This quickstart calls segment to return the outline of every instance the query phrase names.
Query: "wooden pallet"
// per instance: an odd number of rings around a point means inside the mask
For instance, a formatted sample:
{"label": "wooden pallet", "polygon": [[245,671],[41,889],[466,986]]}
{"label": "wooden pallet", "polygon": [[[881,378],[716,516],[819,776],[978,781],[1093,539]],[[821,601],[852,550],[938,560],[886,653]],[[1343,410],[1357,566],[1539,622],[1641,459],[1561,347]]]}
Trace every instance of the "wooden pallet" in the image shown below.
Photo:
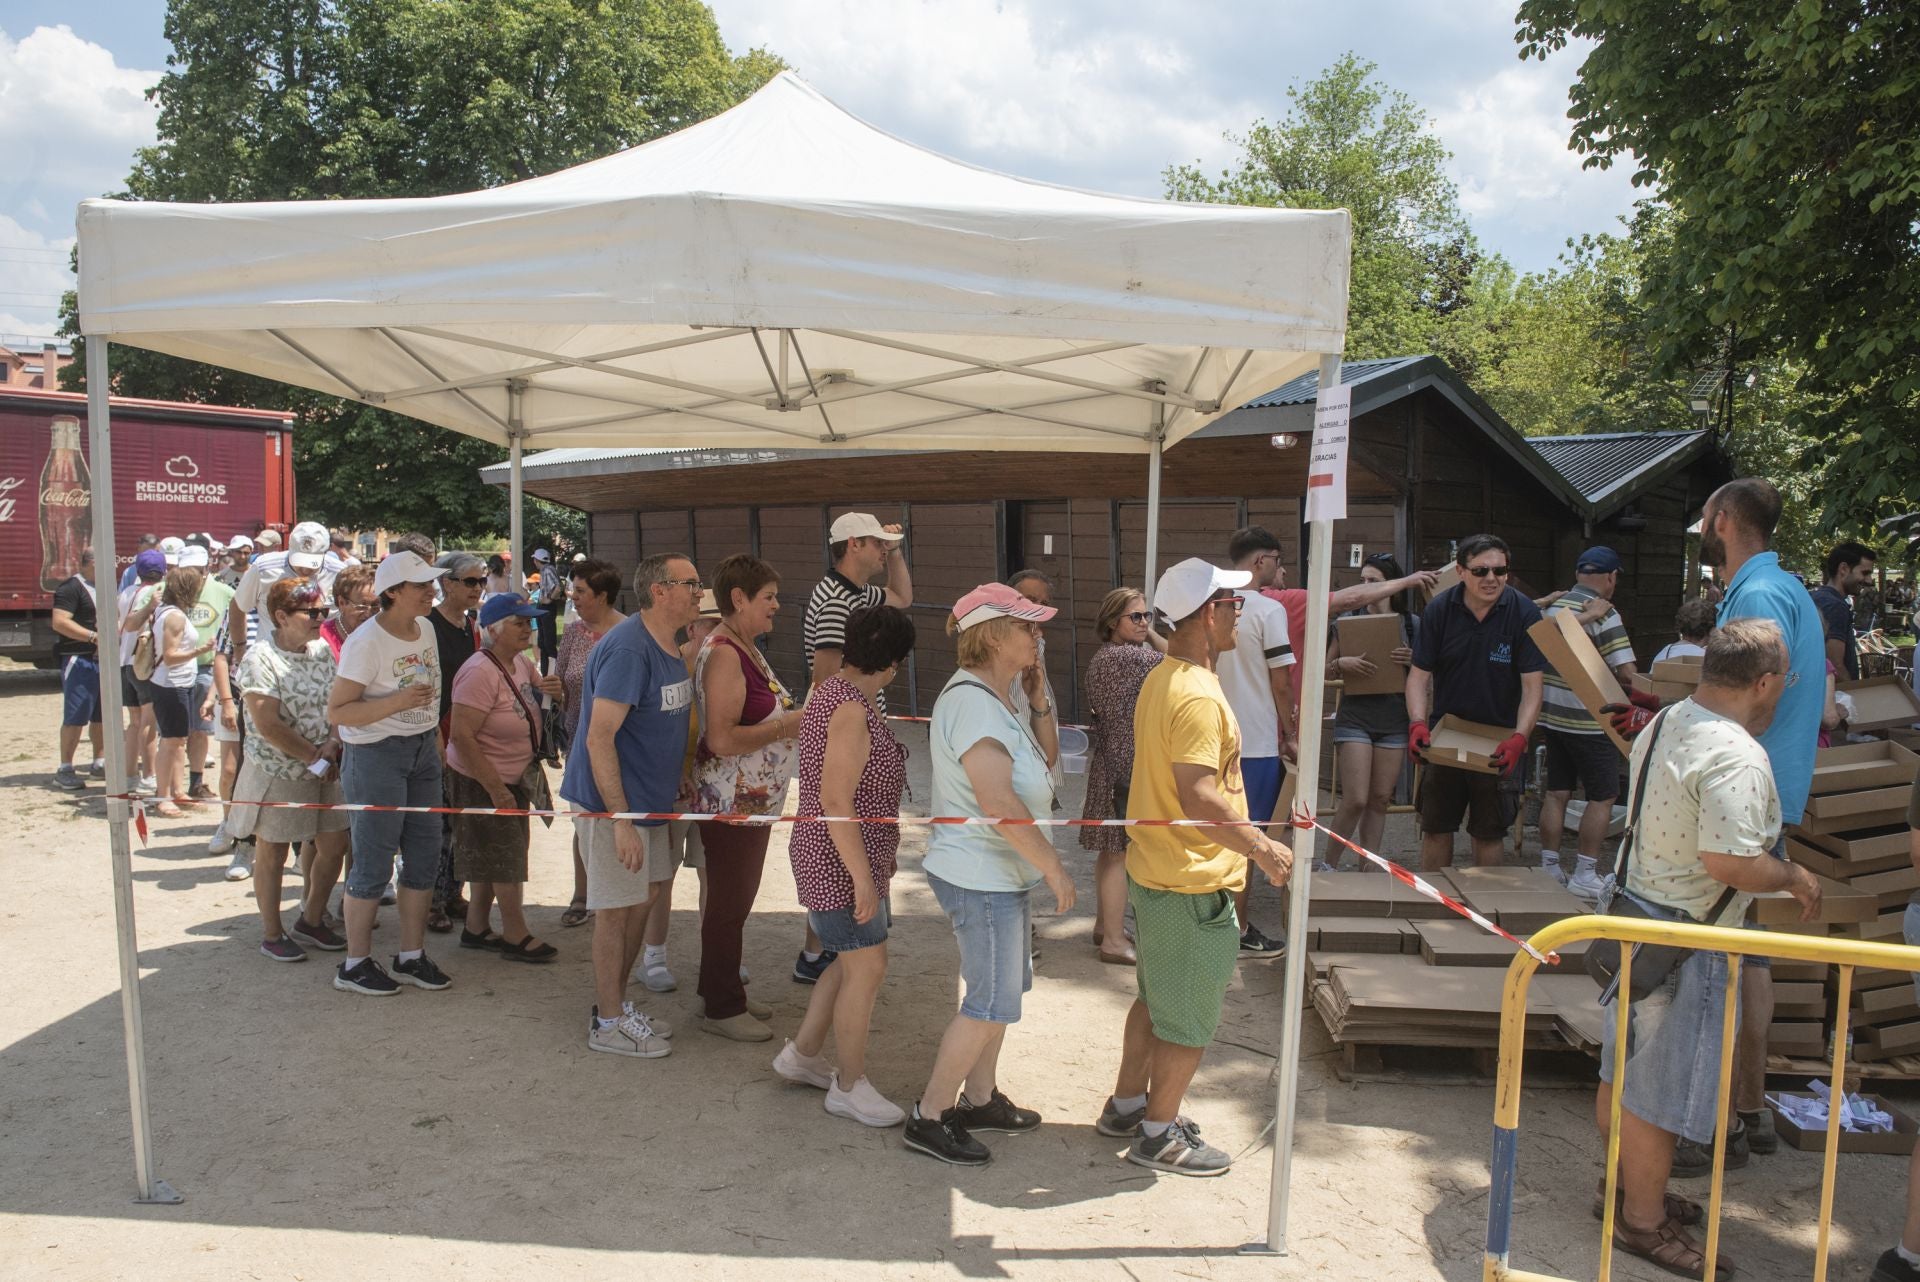
{"label": "wooden pallet", "polygon": [[[1920,1055],[1908,1055],[1877,1061],[1852,1061],[1846,1070],[1864,1080],[1901,1081],[1920,1081]],[[1811,1077],[1824,1080],[1830,1076],[1832,1066],[1830,1060],[1771,1055],[1767,1059],[1767,1073],[1771,1075]]]}

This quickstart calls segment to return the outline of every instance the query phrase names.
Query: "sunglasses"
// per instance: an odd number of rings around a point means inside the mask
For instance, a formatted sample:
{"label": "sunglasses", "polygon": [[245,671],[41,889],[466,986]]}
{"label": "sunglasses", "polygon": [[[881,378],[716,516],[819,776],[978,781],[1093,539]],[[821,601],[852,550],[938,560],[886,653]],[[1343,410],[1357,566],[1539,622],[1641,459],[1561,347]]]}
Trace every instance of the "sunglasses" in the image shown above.
{"label": "sunglasses", "polygon": [[1464,571],[1476,578],[1484,578],[1490,575],[1500,579],[1509,576],[1510,567],[1505,565],[1499,566],[1489,566],[1463,567]]}
{"label": "sunglasses", "polygon": [[1207,605],[1231,605],[1237,613],[1244,609],[1245,599],[1236,593],[1229,592],[1223,595],[1213,597],[1208,600]]}
{"label": "sunglasses", "polygon": [[483,576],[481,577],[465,577],[452,580],[469,588],[479,588],[485,586],[487,579]]}
{"label": "sunglasses", "polygon": [[324,621],[331,612],[325,608],[310,608],[295,612],[304,614],[310,619],[317,622]]}
{"label": "sunglasses", "polygon": [[1122,616],[1126,620],[1136,624],[1144,624],[1150,622],[1152,616],[1151,611],[1139,611],[1129,612]]}

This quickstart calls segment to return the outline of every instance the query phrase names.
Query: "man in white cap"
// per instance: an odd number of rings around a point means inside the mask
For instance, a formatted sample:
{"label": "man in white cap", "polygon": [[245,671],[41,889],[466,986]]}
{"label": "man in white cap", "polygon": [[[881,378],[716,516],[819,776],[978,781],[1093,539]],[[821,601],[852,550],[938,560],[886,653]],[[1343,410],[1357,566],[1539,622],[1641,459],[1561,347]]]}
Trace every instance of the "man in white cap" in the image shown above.
{"label": "man in white cap", "polygon": [[282,540],[278,531],[271,528],[264,528],[256,535],[256,550],[262,553],[279,549]]}
{"label": "man in white cap", "polygon": [[1101,1134],[1134,1140],[1125,1156],[1135,1164],[1183,1175],[1218,1175],[1231,1166],[1231,1156],[1201,1140],[1198,1125],[1180,1116],[1180,1105],[1213,1035],[1240,953],[1234,896],[1246,883],[1251,858],[1277,887],[1289,877],[1293,853],[1247,821],[1248,803],[1240,769],[1241,733],[1215,670],[1218,656],[1235,648],[1238,618],[1252,575],[1191,558],[1170,567],[1160,578],[1153,604],[1170,624],[1166,658],[1147,676],[1136,703],[1134,760],[1127,817],[1211,820],[1219,826],[1131,828],[1126,862],[1129,900],[1135,911],[1138,997],[1128,1012],[1117,1084],[1095,1127]]}
{"label": "man in white cap", "polygon": [[230,588],[236,589],[249,566],[254,549],[254,540],[245,534],[234,534],[226,543],[227,564],[214,577]]}
{"label": "man in white cap", "polygon": [[180,563],[180,556],[186,545],[182,538],[175,536],[169,536],[160,540],[158,547],[165,559],[167,565],[170,569],[178,567]]}
{"label": "man in white cap", "polygon": [[[815,587],[808,600],[803,629],[803,645],[811,687],[817,687],[840,670],[848,620],[854,611],[883,604],[907,610],[912,604],[912,581],[904,549],[904,527],[899,524],[883,524],[871,513],[845,513],[833,521],[829,533],[830,571]],[[815,984],[836,955],[822,947],[810,925],[792,973],[795,983]],[[876,709],[884,716],[887,706],[883,694],[875,696]],[[884,571],[884,586],[870,582]]]}
{"label": "man in white cap", "polygon": [[[237,669],[247,646],[264,634],[270,634],[273,624],[265,616],[268,588],[282,578],[293,577],[311,580],[325,594],[330,594],[334,575],[323,568],[331,541],[326,526],[308,520],[293,526],[285,551],[266,551],[253,558],[234,593],[229,609],[229,624],[234,651],[233,662]],[[268,531],[263,531],[259,541],[264,545]]]}

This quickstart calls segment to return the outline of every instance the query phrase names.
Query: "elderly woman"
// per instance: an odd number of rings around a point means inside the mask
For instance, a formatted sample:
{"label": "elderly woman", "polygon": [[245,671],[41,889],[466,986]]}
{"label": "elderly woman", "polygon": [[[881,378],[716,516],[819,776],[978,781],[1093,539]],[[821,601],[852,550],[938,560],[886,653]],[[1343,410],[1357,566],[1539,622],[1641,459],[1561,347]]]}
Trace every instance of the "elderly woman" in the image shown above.
{"label": "elderly woman", "polygon": [[[480,648],[480,637],[471,613],[480,607],[488,581],[484,563],[474,554],[455,551],[442,554],[434,564],[447,572],[440,585],[441,597],[428,618],[434,633],[441,666],[441,687],[438,708],[440,746],[444,754],[450,730],[453,679]],[[438,934],[451,931],[454,917],[464,917],[469,905],[459,893],[459,879],[455,876],[451,818],[442,816],[442,850],[427,927]]]}
{"label": "elderly woman", "polygon": [[[1392,797],[1405,765],[1410,722],[1404,693],[1341,694],[1331,733],[1339,771],[1339,800],[1331,831],[1370,850],[1378,850]],[[1371,676],[1382,662],[1399,666],[1403,673],[1410,667],[1421,617],[1411,606],[1410,594],[1402,593],[1400,599],[1383,598],[1351,615],[1399,613],[1400,644],[1385,655],[1342,655],[1337,631],[1330,641],[1327,671],[1330,677]],[[1361,569],[1362,584],[1386,583],[1404,577],[1399,563],[1390,553],[1368,555]],[[1340,857],[1336,848],[1328,862],[1337,867]],[[1368,862],[1360,860],[1362,870],[1370,869]]]}
{"label": "elderly woman", "polygon": [[[1075,888],[1045,830],[1034,826],[934,826],[923,865],[930,886],[952,925],[960,951],[961,1006],[943,1035],[929,1079],[906,1124],[905,1145],[952,1165],[984,1165],[992,1155],[971,1131],[1023,1132],[1039,1126],[1039,1114],[1016,1106],[997,1087],[997,1065],[1007,1027],[1021,1018],[1022,995],[1032,987],[1030,891],[1044,879],[1061,914],[1073,907]],[[985,584],[960,599],[948,619],[960,666],[936,700],[929,734],[934,815],[1023,819],[1049,815],[1055,801],[1049,771],[1059,745],[1051,709],[1041,712],[1044,690],[1037,662],[1040,626],[1057,613],[1002,584]],[[1034,713],[1023,723],[1007,694],[1016,677],[1023,680]]]}
{"label": "elderly woman", "polygon": [[[581,703],[581,693],[589,655],[594,645],[611,629],[627,617],[614,606],[623,585],[619,572],[602,560],[585,560],[572,563],[569,601],[573,612],[559,640],[556,668],[564,690],[562,714],[569,745],[577,729]],[[560,918],[562,927],[577,927],[589,919],[586,903],[586,874],[576,838],[573,851],[574,887],[570,903]]]}
{"label": "elderly woman", "polygon": [[[540,694],[565,697],[559,676],[540,676],[523,653],[533,641],[532,620],[546,613],[515,593],[490,596],[481,607],[479,617],[483,648],[465,663],[455,678],[446,781],[449,804],[455,807],[550,808],[551,800],[542,766]],[[534,938],[524,919],[523,896],[527,878],[530,825],[527,816],[453,816],[456,876],[470,885],[469,905],[460,947],[496,951],[509,960],[538,963],[552,962],[558,950]],[[491,903],[499,902],[502,933],[494,934],[490,927]]]}
{"label": "elderly woman", "polygon": [[[904,1121],[904,1111],[876,1091],[866,1077],[866,1048],[872,1009],[887,966],[887,941],[891,920],[888,890],[895,868],[900,829],[893,824],[822,823],[820,815],[895,819],[905,783],[905,753],[876,709],[875,697],[896,675],[914,646],[915,630],[905,611],[883,605],[858,611],[847,621],[841,668],[809,694],[799,737],[799,814],[810,818],[794,824],[788,849],[799,897],[816,936],[838,956],[814,987],[803,1022],[772,1065],[783,1078],[826,1089],[825,1111],[875,1127],[890,1127]],[[830,1030],[839,1056],[838,1072],[822,1053]]]}
{"label": "elderly woman", "polygon": [[[1086,819],[1124,818],[1134,750],[1134,709],[1143,681],[1161,659],[1165,643],[1151,628],[1152,617],[1139,590],[1123,586],[1106,594],[1096,615],[1095,630],[1101,644],[1088,665],[1084,680],[1091,717],[1090,758],[1083,815]],[[1102,963],[1133,965],[1136,957],[1124,931],[1127,896],[1125,861],[1128,839],[1126,828],[1087,827],[1080,830],[1080,845],[1096,853],[1096,914],[1094,940]]]}
{"label": "elderly woman", "polygon": [[[328,717],[343,742],[342,783],[348,803],[381,806],[433,807],[442,803],[442,765],[436,737],[441,662],[433,628],[424,621],[433,610],[436,583],[446,574],[411,551],[400,551],[383,559],[373,580],[380,611],[345,640],[329,700]],[[354,811],[350,828],[355,857],[343,901],[349,952],[333,979],[334,988],[378,997],[398,992],[397,978],[432,991],[449,987],[452,980],[424,953],[424,935],[440,853],[440,826],[434,814]],[[370,956],[375,911],[392,875],[396,849],[400,857],[398,900],[401,942],[391,975]]]}
{"label": "elderly woman", "polygon": [[[771,630],[779,608],[777,573],[764,560],[737,554],[716,566],[713,587],[722,618],[697,656],[694,684],[701,729],[693,770],[695,809],[701,813],[778,814],[793,767],[794,744],[802,717],[755,644]],[[730,1039],[753,1042],[770,1040],[771,1008],[747,997],[740,971],[744,927],[760,883],[770,832],[769,825],[702,821],[698,826],[707,872],[707,904],[701,920],[702,955],[699,976],[704,1029]]]}
{"label": "elderly woman", "polygon": [[336,614],[320,624],[319,635],[328,645],[336,661],[347,636],[373,616],[376,606],[373,590],[374,567],[360,562],[342,569],[334,578],[331,592]]}
{"label": "elderly woman", "polygon": [[[344,799],[337,775],[342,747],[328,723],[327,706],[337,669],[334,654],[317,632],[327,613],[321,589],[304,580],[283,578],[270,585],[266,605],[272,631],[248,648],[233,677],[246,704],[244,760],[234,790],[235,803],[272,802],[337,805]],[[326,905],[346,852],[349,820],[345,812],[255,807],[236,803],[229,829],[237,837],[251,836],[257,848],[251,873],[264,936],[259,951],[278,963],[305,961],[302,942],[327,951],[343,951],[347,942],[325,924]],[[302,908],[289,938],[281,924],[282,871],[289,847],[311,840],[317,845],[314,863],[306,878]]]}
{"label": "elderly woman", "polygon": [[187,794],[186,747],[193,723],[194,692],[200,655],[212,652],[216,641],[211,633],[203,640],[187,615],[198,599],[205,573],[198,568],[182,567],[169,570],[147,626],[153,637],[154,668],[146,686],[158,732],[156,775],[159,799],[154,812],[164,818],[185,818],[185,807],[197,809],[201,804]]}

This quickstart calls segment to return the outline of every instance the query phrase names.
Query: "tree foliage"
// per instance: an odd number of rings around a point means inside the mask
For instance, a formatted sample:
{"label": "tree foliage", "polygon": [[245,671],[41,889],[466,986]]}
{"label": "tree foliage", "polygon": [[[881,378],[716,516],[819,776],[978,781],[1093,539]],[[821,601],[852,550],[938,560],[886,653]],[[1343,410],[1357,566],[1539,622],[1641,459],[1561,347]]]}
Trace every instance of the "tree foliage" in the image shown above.
{"label": "tree foliage", "polygon": [[[706,5],[695,0],[170,0],[164,29],[174,51],[153,96],[159,105],[159,142],[139,152],[124,195],[139,200],[210,202],[424,196],[479,189],[548,173],[651,140],[733,106],[785,65],[765,50],[731,56]],[[114,389],[123,394],[290,409],[298,415],[294,437],[303,515],[344,526],[420,529],[462,538],[506,529],[506,496],[478,479],[477,468],[500,460],[500,447],[372,408],[213,367],[120,346],[114,351]],[[565,544],[578,522],[548,510],[537,525],[530,502],[528,531],[551,530]],[[83,386],[84,369],[77,360],[68,374],[70,386]],[[76,334],[74,298],[68,295],[66,333]]]}

